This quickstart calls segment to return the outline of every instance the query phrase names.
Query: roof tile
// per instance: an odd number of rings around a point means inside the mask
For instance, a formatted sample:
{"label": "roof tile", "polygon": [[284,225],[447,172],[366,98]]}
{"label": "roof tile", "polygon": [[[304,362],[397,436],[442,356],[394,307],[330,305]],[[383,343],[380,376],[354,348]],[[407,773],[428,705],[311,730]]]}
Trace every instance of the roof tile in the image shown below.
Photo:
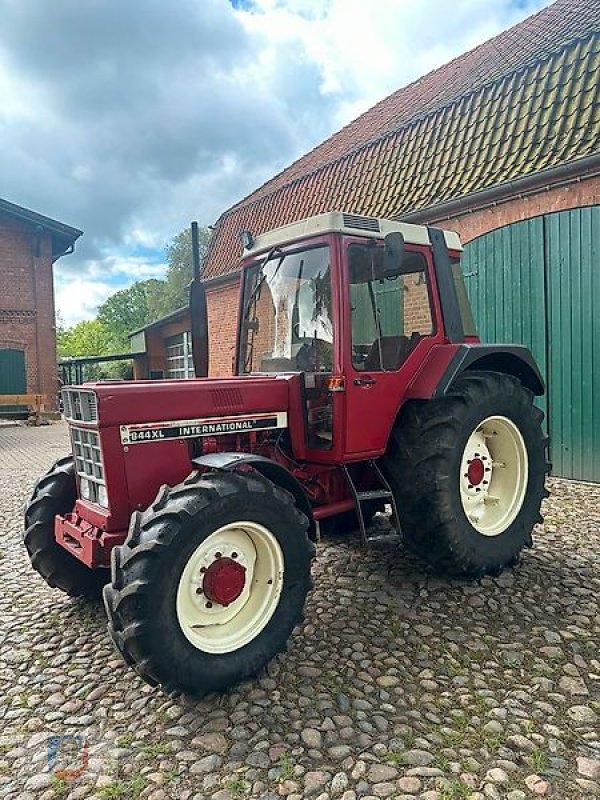
{"label": "roof tile", "polygon": [[[206,278],[232,271],[241,251],[237,233],[246,227],[256,234],[314,213],[338,208],[382,216],[396,216],[597,152],[600,139],[598,68],[600,59],[600,3],[596,0],[560,0],[554,5],[389,98],[353,123],[220,217],[203,272]],[[466,85],[465,72],[478,75],[476,82]],[[585,34],[567,43],[560,36]],[[352,130],[355,141],[348,140],[348,129]]]}

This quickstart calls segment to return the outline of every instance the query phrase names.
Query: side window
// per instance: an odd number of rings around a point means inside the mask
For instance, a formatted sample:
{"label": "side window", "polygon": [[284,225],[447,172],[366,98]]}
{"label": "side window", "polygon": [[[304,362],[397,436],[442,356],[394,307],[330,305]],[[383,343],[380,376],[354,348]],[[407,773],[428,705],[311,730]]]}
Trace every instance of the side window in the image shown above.
{"label": "side window", "polygon": [[383,275],[383,247],[370,245],[349,245],[350,293],[352,321],[352,361],[355,369],[365,371],[390,371],[398,369],[420,339],[433,333],[433,323],[425,260],[422,254],[407,251],[398,274]]}

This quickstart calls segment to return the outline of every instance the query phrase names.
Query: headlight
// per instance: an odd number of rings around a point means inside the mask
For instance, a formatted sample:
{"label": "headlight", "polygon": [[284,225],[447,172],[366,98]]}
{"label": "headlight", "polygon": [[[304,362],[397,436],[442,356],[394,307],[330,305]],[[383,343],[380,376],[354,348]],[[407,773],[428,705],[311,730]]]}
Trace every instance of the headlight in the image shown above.
{"label": "headlight", "polygon": [[80,477],[80,489],[81,495],[84,499],[88,500],[90,499],[91,491],[90,483],[87,478]]}
{"label": "headlight", "polygon": [[97,490],[98,504],[104,507],[108,507],[108,501],[106,488],[103,484],[99,484]]}

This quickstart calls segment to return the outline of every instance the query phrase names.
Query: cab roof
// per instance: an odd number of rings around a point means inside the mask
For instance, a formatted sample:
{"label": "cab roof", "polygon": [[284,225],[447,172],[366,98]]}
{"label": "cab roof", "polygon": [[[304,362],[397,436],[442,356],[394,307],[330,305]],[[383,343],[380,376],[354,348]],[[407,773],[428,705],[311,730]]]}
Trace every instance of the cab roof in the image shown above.
{"label": "cab roof", "polygon": [[[266,251],[278,245],[283,245],[310,236],[334,232],[376,239],[383,239],[387,233],[401,232],[407,244],[424,245],[428,247],[431,243],[427,227],[403,222],[336,211],[309,217],[259,235],[252,241],[250,247],[244,248],[243,257]],[[445,241],[450,250],[463,250],[458,234],[451,231],[444,231]]]}

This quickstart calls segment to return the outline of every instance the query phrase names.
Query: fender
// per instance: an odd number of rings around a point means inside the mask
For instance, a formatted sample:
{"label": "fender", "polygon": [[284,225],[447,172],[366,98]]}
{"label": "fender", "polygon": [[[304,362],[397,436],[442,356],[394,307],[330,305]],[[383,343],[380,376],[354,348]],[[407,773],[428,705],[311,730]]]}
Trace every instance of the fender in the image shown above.
{"label": "fender", "polygon": [[432,397],[441,397],[447,394],[455,380],[463,373],[468,370],[482,370],[493,371],[511,375],[519,379],[524,386],[532,391],[535,395],[540,396],[545,393],[545,383],[533,356],[527,347],[521,345],[501,344],[464,344],[459,346],[442,376]]}
{"label": "fender", "polygon": [[309,521],[308,535],[311,540],[316,542],[318,538],[317,524],[313,516],[312,507],[302,486],[299,482],[285,467],[266,457],[250,453],[230,452],[222,452],[204,455],[193,459],[192,464],[197,467],[226,471],[235,471],[240,465],[249,465],[268,479],[293,495],[299,508],[307,517]]}

